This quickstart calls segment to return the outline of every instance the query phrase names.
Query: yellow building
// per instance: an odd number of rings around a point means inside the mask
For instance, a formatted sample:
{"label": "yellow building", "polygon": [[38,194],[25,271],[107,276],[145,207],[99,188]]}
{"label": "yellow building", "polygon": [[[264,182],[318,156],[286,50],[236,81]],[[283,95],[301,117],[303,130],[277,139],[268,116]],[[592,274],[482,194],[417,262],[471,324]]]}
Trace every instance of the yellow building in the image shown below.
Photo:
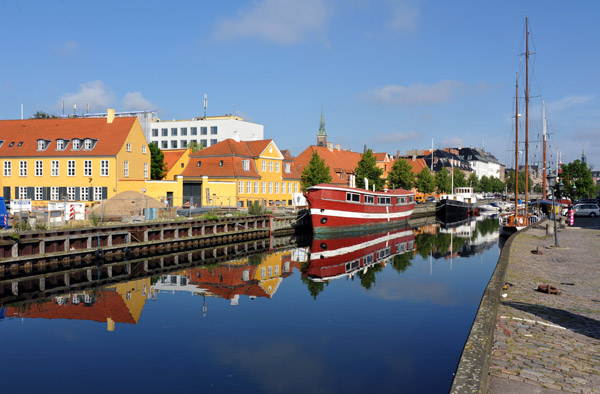
{"label": "yellow building", "polygon": [[[114,117],[114,110],[109,110],[107,118],[34,119],[22,120],[0,120],[0,161],[2,161],[2,174],[0,181],[5,199],[31,199],[33,204],[40,206],[49,201],[91,202],[109,198],[121,192],[131,190],[141,192],[150,177],[151,155],[139,122],[136,117]],[[163,186],[157,194],[167,195],[167,191],[161,189],[172,188],[171,195],[177,192],[177,181]]]}
{"label": "yellow building", "polygon": [[291,157],[283,155],[273,140],[245,141],[235,141],[230,138],[217,144],[190,155],[190,159],[183,173],[183,189],[184,199],[189,198],[198,205],[247,207],[250,202],[259,201],[266,205],[292,205],[292,195],[300,191],[300,178],[293,164]]}

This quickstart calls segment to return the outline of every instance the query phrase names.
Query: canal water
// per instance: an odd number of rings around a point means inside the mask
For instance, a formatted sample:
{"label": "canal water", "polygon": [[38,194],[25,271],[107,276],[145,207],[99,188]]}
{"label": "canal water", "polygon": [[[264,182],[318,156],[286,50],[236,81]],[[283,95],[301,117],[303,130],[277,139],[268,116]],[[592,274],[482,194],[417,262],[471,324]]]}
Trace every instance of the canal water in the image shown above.
{"label": "canal water", "polygon": [[104,393],[108,392],[219,393],[447,393],[484,290],[499,258],[498,220],[481,218],[453,226],[433,224],[413,229],[406,225],[380,233],[365,233],[306,241],[291,237],[278,240],[257,255],[239,253],[226,262],[204,265],[178,258],[175,267],[149,276],[131,274],[121,282],[40,298],[0,304],[0,331],[3,354],[0,372],[3,393],[24,392]]}

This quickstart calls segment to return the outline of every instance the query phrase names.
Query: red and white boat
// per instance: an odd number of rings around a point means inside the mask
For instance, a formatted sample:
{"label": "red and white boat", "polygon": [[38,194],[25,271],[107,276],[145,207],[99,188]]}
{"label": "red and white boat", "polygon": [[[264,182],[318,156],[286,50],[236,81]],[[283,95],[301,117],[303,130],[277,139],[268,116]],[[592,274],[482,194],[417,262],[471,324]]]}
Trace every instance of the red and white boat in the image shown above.
{"label": "red and white boat", "polygon": [[390,225],[410,218],[415,204],[414,193],[403,189],[376,191],[371,191],[363,189],[326,184],[319,184],[308,188],[304,195],[309,205],[313,229],[316,232],[355,230],[360,230],[368,227],[382,225]]}
{"label": "red and white boat", "polygon": [[347,276],[352,276],[359,271],[365,271],[371,266],[388,261],[396,255],[415,251],[415,238],[413,230],[406,224],[388,231],[364,234],[355,236],[347,234],[343,237],[314,238],[310,250],[310,258],[302,273],[315,282],[327,281]]}

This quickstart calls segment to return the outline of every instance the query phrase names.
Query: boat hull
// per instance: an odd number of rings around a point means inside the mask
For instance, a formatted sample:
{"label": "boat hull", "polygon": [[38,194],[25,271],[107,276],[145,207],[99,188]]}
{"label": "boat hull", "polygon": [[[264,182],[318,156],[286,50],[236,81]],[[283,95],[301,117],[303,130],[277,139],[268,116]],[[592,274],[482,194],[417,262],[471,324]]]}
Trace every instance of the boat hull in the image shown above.
{"label": "boat hull", "polygon": [[467,219],[470,211],[472,210],[472,204],[461,201],[449,199],[444,199],[439,201],[436,207],[436,217],[444,222],[451,222],[463,220]]}

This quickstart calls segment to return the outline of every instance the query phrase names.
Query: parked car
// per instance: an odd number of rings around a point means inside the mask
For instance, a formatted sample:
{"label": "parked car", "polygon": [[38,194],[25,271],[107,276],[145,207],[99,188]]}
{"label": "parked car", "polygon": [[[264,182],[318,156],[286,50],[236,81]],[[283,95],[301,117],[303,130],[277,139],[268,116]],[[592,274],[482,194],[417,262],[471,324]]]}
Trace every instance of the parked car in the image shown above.
{"label": "parked car", "polygon": [[425,200],[426,203],[436,203],[436,198],[433,196],[428,196]]}
{"label": "parked car", "polygon": [[593,217],[600,216],[600,207],[596,204],[589,203],[585,203],[583,204],[576,204],[574,207],[575,212],[575,216],[588,216]]}

